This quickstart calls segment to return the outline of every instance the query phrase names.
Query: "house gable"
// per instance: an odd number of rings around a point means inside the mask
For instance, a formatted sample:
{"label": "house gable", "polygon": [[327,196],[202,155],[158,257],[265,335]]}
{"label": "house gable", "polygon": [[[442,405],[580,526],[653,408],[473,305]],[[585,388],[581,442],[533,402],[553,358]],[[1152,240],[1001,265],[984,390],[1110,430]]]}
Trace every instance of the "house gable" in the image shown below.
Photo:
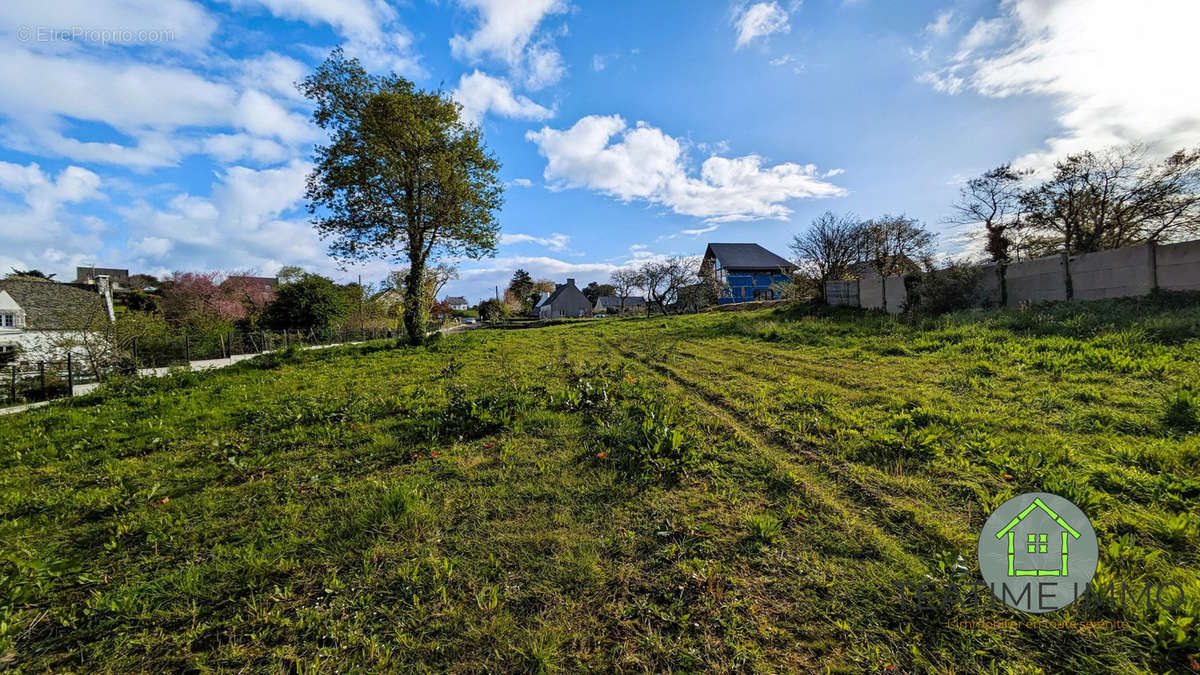
{"label": "house gable", "polygon": [[0,311],[16,311],[21,309],[20,305],[9,295],[7,291],[0,290]]}

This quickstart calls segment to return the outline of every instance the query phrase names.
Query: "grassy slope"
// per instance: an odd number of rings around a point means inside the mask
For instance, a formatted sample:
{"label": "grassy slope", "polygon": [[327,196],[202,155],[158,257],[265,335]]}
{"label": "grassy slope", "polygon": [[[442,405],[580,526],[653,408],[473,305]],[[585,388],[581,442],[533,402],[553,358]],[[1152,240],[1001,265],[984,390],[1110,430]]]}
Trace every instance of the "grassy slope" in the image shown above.
{"label": "grassy slope", "polygon": [[[796,310],[625,320],[450,337],[430,349],[349,348],[260,360],[222,371],[126,384],[81,401],[0,420],[0,661],[31,669],[175,669],[197,667],[345,670],[354,664],[375,669],[693,668],[976,670],[1164,670],[1185,667],[1200,643],[1188,618],[1199,615],[1200,436],[1186,432],[1197,402],[1169,404],[1184,383],[1200,380],[1200,309],[1166,302],[1065,306],[1035,312],[970,314],[912,325],[881,317],[807,316]],[[1098,634],[1047,629],[983,631],[945,627],[946,619],[999,617],[991,608],[916,612],[890,586],[897,581],[950,580],[958,554],[973,570],[975,539],[988,511],[1009,496],[1029,489],[1061,493],[1086,509],[1102,541],[1101,579],[1133,582],[1148,575],[1186,585],[1189,602],[1169,617],[1107,607],[1090,616],[1128,617],[1131,629]]]}

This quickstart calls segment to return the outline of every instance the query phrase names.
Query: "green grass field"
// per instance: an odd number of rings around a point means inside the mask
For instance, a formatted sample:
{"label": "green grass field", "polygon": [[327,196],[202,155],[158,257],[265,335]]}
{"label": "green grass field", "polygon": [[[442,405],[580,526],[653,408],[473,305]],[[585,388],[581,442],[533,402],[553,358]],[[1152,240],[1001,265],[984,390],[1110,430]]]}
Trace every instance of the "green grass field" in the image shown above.
{"label": "green grass field", "polygon": [[[597,321],[527,330],[475,331],[417,349],[378,345],[266,356],[222,371],[119,383],[85,399],[0,419],[0,666],[42,671],[241,669],[316,672],[403,670],[665,670],[1022,672],[1163,671],[1195,669],[1200,611],[1200,370],[1200,305],[1168,297],[1009,312],[974,312],[921,322],[802,308]],[[1180,584],[1187,600],[1171,613],[1107,603],[1055,613],[1055,619],[1122,619],[1129,627],[1107,630],[1038,627],[969,628],[954,622],[1020,616],[985,605],[917,608],[894,584],[930,581],[938,587],[976,578],[975,543],[988,512],[1013,494],[1037,490],[1063,495],[1085,510],[1101,538],[1099,581],[1140,587],[1149,579]]]}

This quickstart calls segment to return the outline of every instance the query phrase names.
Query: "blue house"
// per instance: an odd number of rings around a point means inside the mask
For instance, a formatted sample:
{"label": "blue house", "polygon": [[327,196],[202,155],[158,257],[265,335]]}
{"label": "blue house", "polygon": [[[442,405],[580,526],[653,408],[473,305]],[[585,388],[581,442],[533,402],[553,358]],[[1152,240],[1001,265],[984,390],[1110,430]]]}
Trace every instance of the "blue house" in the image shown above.
{"label": "blue house", "polygon": [[719,304],[778,299],[782,297],[781,285],[790,281],[790,274],[796,267],[790,262],[755,243],[712,243],[707,246],[700,270],[702,276],[714,278],[722,287],[718,300]]}

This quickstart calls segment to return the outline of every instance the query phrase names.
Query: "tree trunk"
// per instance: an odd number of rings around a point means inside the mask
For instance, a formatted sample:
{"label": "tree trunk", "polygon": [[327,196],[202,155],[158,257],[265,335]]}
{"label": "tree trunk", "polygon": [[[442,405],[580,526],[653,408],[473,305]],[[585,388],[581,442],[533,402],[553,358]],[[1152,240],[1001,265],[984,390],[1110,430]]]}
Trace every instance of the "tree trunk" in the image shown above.
{"label": "tree trunk", "polygon": [[415,345],[422,344],[425,340],[428,321],[428,308],[425,301],[424,292],[425,260],[415,257],[410,260],[410,266],[407,278],[404,299],[404,311],[403,320],[409,343]]}

